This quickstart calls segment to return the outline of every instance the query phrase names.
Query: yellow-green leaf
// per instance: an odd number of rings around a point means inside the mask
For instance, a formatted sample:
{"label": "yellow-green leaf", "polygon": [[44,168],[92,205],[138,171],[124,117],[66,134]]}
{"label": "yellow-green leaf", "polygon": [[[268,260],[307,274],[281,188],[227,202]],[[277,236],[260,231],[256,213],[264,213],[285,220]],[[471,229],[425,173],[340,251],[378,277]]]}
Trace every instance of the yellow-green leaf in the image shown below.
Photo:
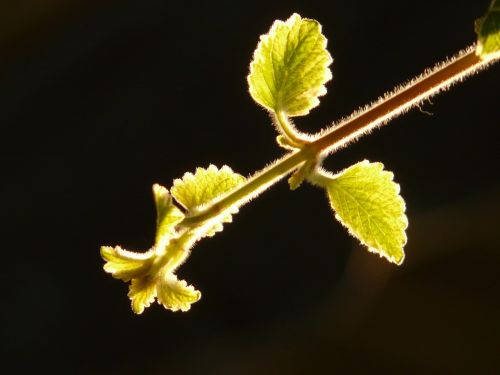
{"label": "yellow-green leaf", "polygon": [[[171,192],[173,197],[188,210],[196,209],[210,202],[224,194],[229,192],[247,180],[242,176],[232,171],[228,166],[224,166],[220,169],[211,164],[208,169],[197,168],[195,174],[189,173],[184,174],[183,179],[175,179]],[[226,213],[212,222],[212,226],[205,229],[203,236],[211,237],[216,233],[222,231],[224,223],[232,222],[231,214],[238,213],[238,207],[230,207]]]}
{"label": "yellow-green leaf", "polygon": [[407,239],[405,231],[408,225],[407,218],[405,214],[405,202],[399,194],[400,188],[398,184],[393,181],[393,173],[383,170],[383,163],[371,163],[365,160],[350,167],[333,177],[326,187],[331,205],[336,214],[336,218],[347,228],[351,234],[357,238],[372,251],[399,265],[403,262],[404,256],[403,248]]}
{"label": "yellow-green leaf", "polygon": [[478,36],[478,40],[476,49],[476,53],[483,58],[492,56],[493,54],[497,55],[500,51],[500,0],[492,0],[487,12],[483,17],[476,20],[475,29]]}
{"label": "yellow-green leaf", "polygon": [[283,111],[290,117],[305,115],[320,103],[318,97],[326,93],[325,83],[332,78],[329,66],[333,61],[329,53],[326,49],[327,39],[321,34],[321,26],[317,21],[303,18],[298,14],[294,14],[285,22],[276,20],[267,34],[262,35],[253,56],[253,60],[250,66],[250,72],[247,78],[250,93],[255,101],[270,111],[277,113]]}
{"label": "yellow-green leaf", "polygon": [[165,243],[175,232],[175,225],[182,221],[184,217],[184,215],[174,204],[171,196],[166,188],[157,184],[153,185],[153,190],[157,214],[156,244],[159,245],[160,241],[164,240]]}
{"label": "yellow-green leaf", "polygon": [[133,279],[130,285],[128,295],[131,301],[131,305],[133,310],[136,314],[141,314],[145,308],[149,307],[151,303],[153,303],[155,298],[157,294],[157,279],[149,276],[145,276],[137,279]]}
{"label": "yellow-green leaf", "polygon": [[318,163],[317,160],[308,160],[301,165],[291,176],[288,180],[289,185],[292,190],[296,190],[311,173],[314,170]]}
{"label": "yellow-green leaf", "polygon": [[214,199],[232,190],[245,181],[244,177],[232,171],[228,166],[224,166],[220,169],[211,164],[208,169],[197,168],[195,174],[189,173],[184,174],[183,179],[175,179],[171,192],[173,197],[188,210],[195,208],[210,202]]}
{"label": "yellow-green leaf", "polygon": [[201,297],[201,293],[192,286],[187,284],[185,280],[178,280],[175,274],[169,272],[162,276],[160,276],[157,287],[157,296],[158,302],[162,304],[166,308],[175,312],[179,310],[184,311],[188,311],[193,303],[197,302]]}
{"label": "yellow-green leaf", "polygon": [[125,281],[145,275],[149,270],[154,260],[155,255],[153,250],[143,253],[138,253],[125,250],[118,246],[117,247],[101,246],[101,256],[107,261],[103,267],[106,272],[111,273],[113,277]]}

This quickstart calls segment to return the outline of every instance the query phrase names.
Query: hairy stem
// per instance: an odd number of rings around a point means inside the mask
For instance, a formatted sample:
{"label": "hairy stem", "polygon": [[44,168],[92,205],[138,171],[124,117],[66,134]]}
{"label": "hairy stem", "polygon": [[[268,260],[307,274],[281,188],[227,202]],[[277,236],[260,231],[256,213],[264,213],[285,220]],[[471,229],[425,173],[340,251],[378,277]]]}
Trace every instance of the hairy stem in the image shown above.
{"label": "hairy stem", "polygon": [[[406,85],[397,89],[390,95],[383,98],[365,110],[350,117],[317,136],[312,142],[304,144],[301,139],[298,139],[286,121],[283,129],[287,137],[293,141],[303,144],[300,150],[289,154],[257,173],[235,190],[187,216],[179,225],[192,227],[218,216],[229,208],[243,205],[283,178],[289,173],[308,160],[319,159],[319,155],[325,155],[334,152],[348,143],[378,127],[386,124],[391,119],[403,114],[411,108],[417,106],[423,101],[459,82],[498,59],[482,59],[475,54],[475,46],[471,46],[449,61],[438,65],[433,69],[424,73]],[[277,122],[282,126],[279,115],[277,114]]]}
{"label": "hairy stem", "polygon": [[306,146],[302,149],[288,154],[270,166],[258,172],[238,188],[226,195],[221,197],[200,210],[189,215],[178,225],[182,226],[194,226],[224,213],[224,211],[233,206],[240,206],[249,201],[283,178],[305,161],[313,158],[316,154],[310,147]]}
{"label": "hairy stem", "polygon": [[295,147],[300,148],[305,144],[309,142],[302,138],[298,132],[294,127],[290,121],[287,116],[283,111],[280,111],[274,115],[275,122],[279,132],[283,133],[290,144]]}
{"label": "hairy stem", "polygon": [[459,82],[484,68],[494,60],[483,60],[475,54],[475,46],[471,46],[447,62],[440,64],[411,81],[407,84],[395,90],[393,94],[383,98],[367,109],[347,119],[328,130],[311,144],[318,152],[330,153],[363,135],[368,133],[373,129],[387,123],[391,119],[396,117],[417,106],[423,101]]}

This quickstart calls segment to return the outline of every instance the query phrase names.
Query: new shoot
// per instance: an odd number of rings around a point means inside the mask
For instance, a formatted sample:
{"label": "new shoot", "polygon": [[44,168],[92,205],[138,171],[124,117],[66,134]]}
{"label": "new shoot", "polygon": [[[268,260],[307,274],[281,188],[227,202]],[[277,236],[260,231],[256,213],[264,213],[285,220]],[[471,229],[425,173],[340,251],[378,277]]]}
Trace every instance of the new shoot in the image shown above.
{"label": "new shoot", "polygon": [[294,14],[285,21],[275,21],[267,34],[262,35],[253,56],[247,80],[250,94],[255,101],[270,113],[278,133],[277,144],[289,152],[285,156],[248,178],[236,173],[229,166],[201,168],[174,181],[170,190],[157,184],[152,187],[157,214],[155,242],[147,252],[132,252],[119,247],[101,246],[101,254],[105,261],[104,270],[116,278],[130,283],[128,295],[134,312],[140,314],[155,301],[172,311],[186,311],[201,298],[201,293],[185,281],[177,279],[176,270],[188,257],[194,245],[203,238],[210,237],[223,230],[223,225],[229,223],[242,206],[282,179],[290,175],[288,181],[292,190],[298,189],[303,182],[309,182],[324,190],[337,220],[370,251],[399,266],[403,262],[408,222],[405,212],[405,203],[392,173],[385,170],[382,163],[363,160],[337,173],[326,172],[322,167],[323,160],[332,153],[442,91],[484,68],[500,58],[500,0],[494,0],[484,17],[476,21],[477,43],[431,69],[361,110],[315,135],[302,133],[295,128],[290,118],[306,115],[320,103],[319,98],[327,93],[325,85],[332,77],[330,67],[333,60],[327,49],[327,41],[317,21]]}

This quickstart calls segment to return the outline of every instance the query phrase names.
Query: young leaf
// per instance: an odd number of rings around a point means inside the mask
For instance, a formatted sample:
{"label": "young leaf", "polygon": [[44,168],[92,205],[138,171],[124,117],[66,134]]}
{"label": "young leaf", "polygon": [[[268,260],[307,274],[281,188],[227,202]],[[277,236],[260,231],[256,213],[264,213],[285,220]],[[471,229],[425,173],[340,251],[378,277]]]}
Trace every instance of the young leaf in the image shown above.
{"label": "young leaf", "polygon": [[117,247],[101,246],[101,256],[107,261],[103,267],[106,272],[111,273],[113,277],[125,281],[145,275],[149,270],[154,260],[155,256],[154,251],[150,250],[145,253],[138,253],[125,250],[118,246]]}
{"label": "young leaf", "polygon": [[318,160],[309,160],[302,164],[291,176],[288,180],[289,186],[292,191],[297,189],[310,174],[314,170],[318,163]]}
{"label": "young leaf", "polygon": [[500,0],[492,0],[489,8],[485,16],[476,20],[475,29],[478,36],[478,41],[475,53],[483,58],[494,53],[500,53]]}
{"label": "young leaf", "polygon": [[131,305],[133,310],[136,314],[141,314],[145,308],[149,307],[154,300],[157,294],[157,283],[156,279],[148,276],[145,276],[137,279],[133,279],[130,285],[129,291],[128,295],[131,301]]}
{"label": "young leaf", "polygon": [[277,113],[281,111],[291,117],[305,115],[313,108],[319,104],[318,97],[326,93],[325,83],[332,78],[331,72],[328,67],[333,61],[329,53],[326,49],[327,40],[321,33],[321,26],[317,21],[309,19],[302,19],[300,15],[294,14],[285,22],[277,20],[272,26],[268,34],[262,35],[253,56],[253,60],[250,66],[250,73],[247,78],[251,96],[258,103],[270,111]]}
{"label": "young leaf", "polygon": [[209,202],[223,194],[232,190],[245,181],[244,177],[234,172],[227,166],[223,166],[220,170],[212,164],[208,169],[197,168],[195,174],[185,173],[182,179],[176,179],[171,190],[172,196],[188,210],[198,207]]}
{"label": "young leaf", "polygon": [[188,311],[193,303],[197,302],[201,297],[201,293],[192,286],[187,284],[185,280],[178,280],[175,274],[171,273],[167,273],[161,277],[158,283],[157,288],[158,295],[157,296],[159,303],[163,304],[164,307],[173,311]]}
{"label": "young leaf", "polygon": [[174,204],[171,196],[166,188],[155,183],[153,190],[157,214],[156,244],[158,245],[161,240],[166,240],[175,233],[175,225],[182,221],[184,217],[184,215]]}
{"label": "young leaf", "polygon": [[[241,184],[245,182],[246,178],[234,172],[228,166],[224,166],[220,169],[211,164],[208,169],[198,168],[194,175],[190,173],[185,173],[182,179],[176,179],[171,190],[172,196],[188,210],[193,210],[234,189]],[[231,214],[238,213],[238,207],[232,207],[226,214],[214,221],[212,227],[207,229],[203,236],[211,237],[216,233],[222,231],[224,223],[232,222]]]}
{"label": "young leaf", "polygon": [[365,160],[350,167],[330,179],[326,187],[330,203],[336,214],[336,218],[357,238],[372,251],[399,265],[403,262],[404,256],[403,247],[407,240],[405,232],[408,222],[405,213],[405,204],[399,193],[400,189],[398,184],[393,181],[393,173],[383,170],[383,163],[371,163]]}

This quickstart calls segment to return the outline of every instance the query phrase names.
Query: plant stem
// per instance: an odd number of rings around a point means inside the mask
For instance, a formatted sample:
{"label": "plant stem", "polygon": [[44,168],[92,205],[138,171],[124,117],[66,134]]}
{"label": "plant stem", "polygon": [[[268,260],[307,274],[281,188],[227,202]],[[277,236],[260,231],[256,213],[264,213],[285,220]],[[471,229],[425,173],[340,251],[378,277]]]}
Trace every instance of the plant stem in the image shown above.
{"label": "plant stem", "polygon": [[[195,226],[220,215],[229,208],[243,205],[283,178],[289,173],[305,162],[333,152],[377,127],[384,125],[391,119],[397,117],[423,101],[442,91],[492,63],[495,59],[482,59],[475,54],[475,46],[471,46],[447,62],[438,65],[433,69],[414,79],[408,84],[397,89],[390,95],[383,98],[365,110],[355,114],[317,136],[315,140],[302,146],[300,150],[289,154],[255,174],[237,189],[220,198],[187,216],[179,225],[183,226]],[[301,141],[291,137],[286,126],[284,130],[287,137],[295,141]],[[280,124],[279,113],[277,119]]]}
{"label": "plant stem", "polygon": [[287,117],[287,115],[282,111],[280,111],[274,115],[275,119],[276,126],[278,130],[278,132],[283,133],[289,143],[293,146],[297,148],[301,148],[305,144],[309,142],[302,138],[298,132],[290,122]]}
{"label": "plant stem", "polygon": [[208,220],[220,215],[227,209],[236,205],[240,206],[257,196],[264,191],[270,186],[279,181],[305,161],[310,159],[316,155],[309,146],[302,149],[288,154],[271,165],[258,172],[238,188],[226,195],[221,197],[198,211],[187,216],[179,225],[184,226],[195,226]]}
{"label": "plant stem", "polygon": [[399,88],[390,96],[383,98],[367,109],[347,119],[338,125],[333,127],[311,144],[318,152],[330,153],[362,135],[369,133],[373,129],[385,124],[391,119],[400,115],[441,91],[445,90],[455,83],[459,82],[490,64],[493,60],[483,60],[475,54],[475,46],[471,46],[444,64],[439,64],[433,69],[414,79],[406,85]]}

